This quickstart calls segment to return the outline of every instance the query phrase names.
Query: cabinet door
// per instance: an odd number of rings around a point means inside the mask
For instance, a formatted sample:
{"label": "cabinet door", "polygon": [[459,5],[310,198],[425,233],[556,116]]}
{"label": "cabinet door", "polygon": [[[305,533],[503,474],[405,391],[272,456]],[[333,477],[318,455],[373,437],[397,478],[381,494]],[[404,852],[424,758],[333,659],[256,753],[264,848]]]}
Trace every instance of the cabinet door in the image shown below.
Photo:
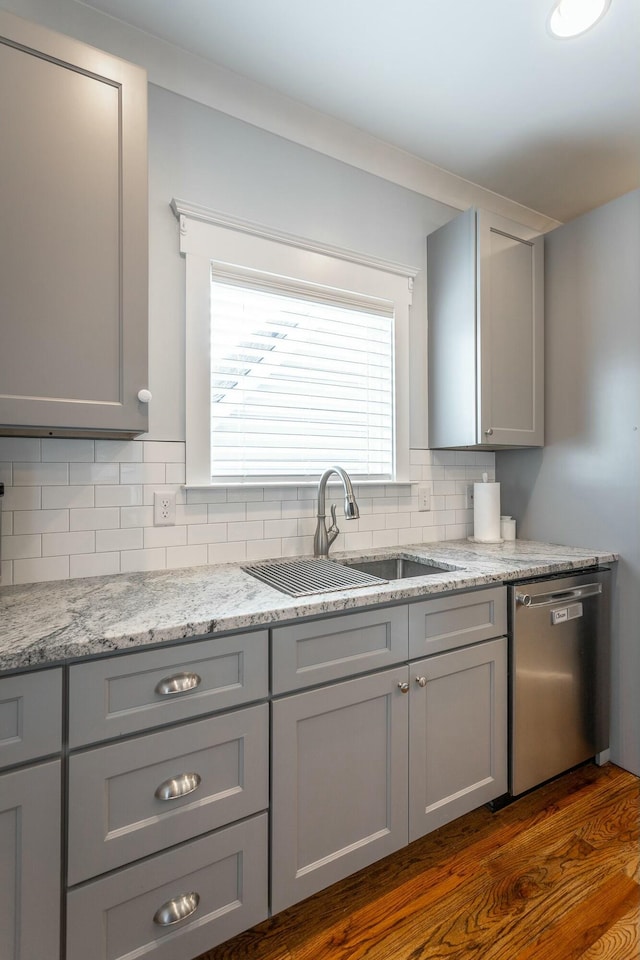
{"label": "cabinet door", "polygon": [[484,211],[477,211],[478,278],[478,311],[480,382],[478,418],[478,443],[494,446],[509,445],[543,445],[543,358],[544,354],[543,327],[544,315],[543,292],[543,239],[521,225]]}
{"label": "cabinet door", "polygon": [[0,13],[0,125],[2,132],[0,255],[0,315],[3,319],[0,358],[0,432],[43,435],[134,434],[147,430],[147,406],[137,399],[138,390],[147,386],[147,231],[146,74],[140,68],[7,13]]}
{"label": "cabinet door", "polygon": [[60,760],[4,774],[0,777],[0,955],[3,960],[32,960],[39,958],[50,960],[60,957],[60,845],[61,785]]}
{"label": "cabinet door", "polygon": [[411,663],[410,731],[409,838],[413,840],[499,796],[507,791],[507,639],[494,640]]}
{"label": "cabinet door", "polygon": [[272,724],[272,913],[279,911],[407,844],[407,733],[408,697],[397,684],[407,681],[407,667],[401,667],[273,701]]}

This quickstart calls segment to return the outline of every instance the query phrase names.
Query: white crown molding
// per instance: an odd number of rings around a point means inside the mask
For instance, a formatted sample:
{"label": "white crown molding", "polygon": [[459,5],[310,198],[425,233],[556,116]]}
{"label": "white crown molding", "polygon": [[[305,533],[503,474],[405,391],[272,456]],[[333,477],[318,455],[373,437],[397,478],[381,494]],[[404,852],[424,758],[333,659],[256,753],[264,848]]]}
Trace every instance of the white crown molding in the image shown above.
{"label": "white crown molding", "polygon": [[542,234],[559,225],[558,221],[470,182],[314,109],[102,13],[74,0],[0,0],[6,9],[140,65],[146,68],[150,82],[255,126],[404,187],[459,210],[477,206],[527,225]]}
{"label": "white crown molding", "polygon": [[362,254],[352,250],[329,244],[317,242],[309,238],[280,231],[256,222],[242,219],[190,202],[174,198],[169,205],[180,222],[180,233],[184,234],[187,228],[183,218],[195,220],[273,241],[289,246],[379,270],[394,275],[405,277],[412,283],[419,272],[419,268]]}

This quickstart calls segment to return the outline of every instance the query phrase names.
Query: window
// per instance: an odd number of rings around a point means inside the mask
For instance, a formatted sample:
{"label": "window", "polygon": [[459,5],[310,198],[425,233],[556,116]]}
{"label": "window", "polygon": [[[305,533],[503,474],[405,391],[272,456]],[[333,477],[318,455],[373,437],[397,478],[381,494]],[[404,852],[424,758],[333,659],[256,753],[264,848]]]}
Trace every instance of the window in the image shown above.
{"label": "window", "polygon": [[408,481],[408,316],[414,271],[330,249],[209,214],[187,215],[181,201],[173,201],[181,223],[181,249],[187,260],[186,429],[187,485],[314,482],[326,467],[337,462],[357,481]]}

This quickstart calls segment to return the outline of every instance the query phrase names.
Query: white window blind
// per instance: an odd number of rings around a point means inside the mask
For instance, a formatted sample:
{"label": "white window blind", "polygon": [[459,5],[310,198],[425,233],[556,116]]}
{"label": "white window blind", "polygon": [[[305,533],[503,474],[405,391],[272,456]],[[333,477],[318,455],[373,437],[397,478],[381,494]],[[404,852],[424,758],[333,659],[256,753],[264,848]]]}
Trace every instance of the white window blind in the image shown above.
{"label": "white window blind", "polygon": [[314,479],[330,464],[337,461],[355,478],[390,479],[394,476],[394,329],[393,307],[344,294],[346,302],[298,291],[263,289],[237,281],[219,280],[212,271],[211,290],[211,480],[281,479]]}

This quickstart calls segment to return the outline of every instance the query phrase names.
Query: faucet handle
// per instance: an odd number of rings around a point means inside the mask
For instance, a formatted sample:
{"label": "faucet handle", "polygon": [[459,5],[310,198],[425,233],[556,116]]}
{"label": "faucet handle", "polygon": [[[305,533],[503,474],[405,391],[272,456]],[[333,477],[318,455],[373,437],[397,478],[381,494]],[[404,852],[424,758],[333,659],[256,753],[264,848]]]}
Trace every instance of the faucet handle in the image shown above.
{"label": "faucet handle", "polygon": [[337,525],[336,514],[336,506],[333,504],[331,504],[330,508],[332,523],[331,521],[331,525],[327,531],[328,539],[328,544],[329,546],[334,542],[338,535],[340,531]]}

